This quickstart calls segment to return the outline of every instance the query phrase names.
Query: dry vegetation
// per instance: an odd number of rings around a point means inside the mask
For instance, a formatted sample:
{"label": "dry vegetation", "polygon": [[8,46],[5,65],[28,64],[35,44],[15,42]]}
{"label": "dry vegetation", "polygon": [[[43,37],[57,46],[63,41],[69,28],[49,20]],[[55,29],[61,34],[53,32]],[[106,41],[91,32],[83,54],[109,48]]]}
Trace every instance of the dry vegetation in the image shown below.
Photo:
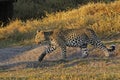
{"label": "dry vegetation", "polygon": [[32,18],[36,19],[44,17],[46,12],[49,13],[60,11],[66,10],[68,9],[75,8],[79,5],[88,4],[86,3],[93,2],[103,2],[108,3],[116,0],[39,0],[35,1],[31,0],[18,0],[16,1],[18,2],[14,3],[15,8],[14,6],[14,17],[15,17],[26,20]]}
{"label": "dry vegetation", "polygon": [[47,17],[42,19],[43,20],[28,20],[25,22],[24,22],[20,20],[11,21],[11,23],[5,27],[4,28],[0,28],[0,40],[5,40],[10,39],[7,41],[16,42],[21,41],[23,42],[28,40],[31,41],[34,37],[36,29],[41,29],[45,30],[46,29],[63,28],[75,28],[86,27],[90,27],[94,29],[100,37],[100,38],[104,38],[109,39],[107,38],[112,38],[119,35],[120,33],[120,1],[115,1],[115,2],[107,4],[105,3],[89,3],[86,5],[82,6],[77,9],[75,9],[69,10],[65,12],[66,11],[51,14],[47,14]]}
{"label": "dry vegetation", "polygon": [[[0,79],[7,80],[119,80],[120,78],[120,73],[119,69],[120,64],[115,64],[120,62],[116,60],[108,60],[104,59],[106,60],[100,59],[96,60],[88,59],[90,60],[85,59],[87,60],[83,60],[79,59],[81,60],[72,60],[74,61],[64,63],[60,62],[49,62],[49,64],[54,64],[53,66],[55,67],[52,67],[48,66],[50,67],[39,68],[33,69],[35,68],[24,70],[19,70],[15,71],[3,72],[0,76],[4,77],[6,78],[2,78]],[[68,65],[70,66],[65,66]]]}
{"label": "dry vegetation", "polygon": [[[86,5],[79,7],[79,8],[61,12],[49,14],[47,14],[47,17],[42,19],[43,20],[29,20],[25,22],[24,22],[20,20],[11,21],[11,23],[5,27],[4,28],[0,28],[0,47],[4,45],[4,46],[15,43],[26,44],[33,43],[35,32],[38,29],[46,30],[58,28],[75,28],[86,27],[90,27],[96,31],[96,33],[101,37],[99,38],[109,39],[118,38],[118,42],[119,41],[120,35],[120,1],[115,1],[115,2],[107,4],[103,3],[90,3]],[[95,58],[91,51],[91,55],[86,59],[76,59],[68,60],[65,62],[58,60],[58,59],[54,61],[48,61],[44,60],[43,62],[39,64],[38,62],[31,62],[30,59],[35,59],[39,56],[35,56],[36,54],[28,52],[26,56],[22,53],[22,56],[20,55],[14,57],[11,61],[20,61],[19,58],[26,61],[30,62],[30,66],[22,64],[22,68],[26,68],[24,69],[19,69],[19,67],[18,66],[16,71],[13,67],[14,70],[4,70],[0,68],[0,80],[120,80],[120,53],[119,55],[120,49],[120,44],[115,41],[112,42],[117,44],[117,47],[116,56],[108,59],[109,58],[103,58],[103,54],[101,57],[102,52],[97,51],[99,50],[93,51],[93,53],[97,54]],[[67,51],[73,53],[74,53],[74,50],[70,50],[72,51]],[[51,55],[56,57],[55,54]],[[26,57],[24,60],[23,56],[25,56]],[[30,58],[31,55],[34,58]],[[56,56],[57,54],[59,52],[56,52]]]}

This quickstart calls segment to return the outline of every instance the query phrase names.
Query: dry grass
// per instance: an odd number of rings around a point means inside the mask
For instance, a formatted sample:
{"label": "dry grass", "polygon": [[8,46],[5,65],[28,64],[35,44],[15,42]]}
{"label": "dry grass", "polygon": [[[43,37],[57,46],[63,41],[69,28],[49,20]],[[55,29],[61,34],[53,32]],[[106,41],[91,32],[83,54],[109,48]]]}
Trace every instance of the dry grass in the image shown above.
{"label": "dry grass", "polygon": [[115,1],[115,2],[107,4],[105,3],[89,3],[86,5],[82,6],[77,9],[75,9],[69,10],[65,12],[66,11],[51,14],[47,14],[47,17],[42,19],[43,20],[29,20],[25,22],[24,22],[20,20],[11,21],[11,23],[5,27],[4,28],[0,28],[0,40],[7,39],[9,39],[17,41],[21,41],[33,39],[35,34],[36,29],[41,29],[46,30],[46,29],[63,28],[75,28],[86,27],[90,27],[94,29],[96,31],[100,38],[113,38],[115,36],[120,34],[120,8],[120,1]]}
{"label": "dry grass", "polygon": [[50,62],[49,60],[49,62],[45,62],[38,65],[42,65],[42,67],[35,68],[23,69],[12,71],[5,71],[7,72],[1,71],[0,75],[1,79],[6,80],[119,80],[120,78],[120,72],[119,68],[120,64],[120,60],[118,59],[107,59],[99,58],[95,59],[91,58],[93,59],[79,59],[66,62],[62,62],[58,61],[54,62],[55,61]]}
{"label": "dry grass", "polygon": [[[3,80],[119,80],[120,78],[120,47],[119,43],[116,43],[117,45],[116,56],[113,57],[108,59],[103,57],[103,52],[96,50],[91,52],[89,58],[84,59],[78,58],[80,59],[73,58],[73,57],[72,53],[74,53],[78,50],[72,49],[68,50],[68,55],[69,53],[71,57],[72,55],[72,59],[65,61],[65,62],[58,59],[60,57],[57,57],[59,52],[59,50],[47,56],[46,56],[45,60],[41,63],[35,62],[38,57],[39,53],[37,51],[35,55],[35,53],[36,49],[34,52],[25,52],[20,55],[15,56],[8,60],[9,63],[16,62],[18,63],[10,68],[12,69],[10,70],[4,70],[0,68],[0,79]],[[3,28],[0,28],[0,40],[8,40],[14,41],[15,40],[16,42],[21,41],[25,44],[30,42],[30,40],[32,44],[33,40],[32,39],[34,38],[35,32],[37,29],[48,30],[46,29],[63,28],[72,28],[89,27],[93,28],[101,38],[110,38],[110,36],[115,37],[113,36],[119,35],[116,37],[119,37],[120,31],[120,1],[115,1],[117,2],[107,4],[103,3],[99,3],[93,4],[95,3],[90,3],[77,9],[70,10],[66,12],[62,12],[50,14],[45,18],[41,20],[29,20],[25,22],[23,22],[20,20],[16,20],[11,22],[10,24]],[[57,59],[57,60],[48,61],[53,58],[57,58]],[[113,43],[115,43],[116,42],[114,40]],[[0,44],[4,43],[4,41]],[[41,51],[43,50],[39,50],[39,52]],[[78,56],[79,55],[75,56],[78,57]]]}

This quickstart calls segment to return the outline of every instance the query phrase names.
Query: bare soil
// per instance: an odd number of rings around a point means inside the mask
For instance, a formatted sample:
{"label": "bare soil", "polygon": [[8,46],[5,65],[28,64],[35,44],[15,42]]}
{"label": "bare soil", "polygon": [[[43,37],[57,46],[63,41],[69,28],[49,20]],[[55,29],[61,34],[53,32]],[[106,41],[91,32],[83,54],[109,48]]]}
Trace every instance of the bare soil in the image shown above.
{"label": "bare soil", "polygon": [[[0,49],[0,70],[14,70],[19,69],[30,68],[34,68],[47,66],[51,66],[55,64],[55,63],[59,63],[58,64],[62,62],[60,61],[62,57],[60,53],[61,53],[60,49],[58,49],[50,54],[49,53],[46,57],[45,55],[45,58],[42,63],[39,63],[38,60],[39,55],[45,50],[45,47],[43,46],[15,46],[17,47],[12,47]],[[71,48],[67,49],[67,59],[68,61],[76,59],[81,59],[81,53],[79,48]],[[95,50],[91,51],[89,56],[87,57],[90,58],[102,58],[104,57],[104,53],[101,51],[97,49],[98,50]],[[119,51],[120,53],[120,48],[118,47],[120,47],[118,44],[116,52],[117,55],[113,57],[119,59],[119,55],[117,54],[120,54]]]}

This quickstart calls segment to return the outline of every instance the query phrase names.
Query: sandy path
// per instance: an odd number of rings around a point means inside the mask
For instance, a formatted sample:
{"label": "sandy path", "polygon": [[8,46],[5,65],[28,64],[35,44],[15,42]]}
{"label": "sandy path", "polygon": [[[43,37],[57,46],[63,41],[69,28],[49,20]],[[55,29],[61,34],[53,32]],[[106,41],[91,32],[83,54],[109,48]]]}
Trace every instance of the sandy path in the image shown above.
{"label": "sandy path", "polygon": [[[43,46],[40,47],[36,46],[20,46],[16,47],[12,47],[0,49],[0,70],[3,69],[14,69],[18,68],[16,69],[22,68],[35,67],[39,64],[38,59],[39,55],[44,51],[45,47]],[[72,59],[81,58],[81,56],[80,49],[78,48],[71,48],[67,49],[67,59],[71,59],[70,60]],[[47,55],[44,60],[44,61],[48,60],[46,61],[51,61],[51,60],[53,61],[61,59],[60,49],[55,50],[57,51],[52,52],[52,53]],[[89,57],[91,57],[92,54],[92,57],[97,57],[102,56],[100,55],[104,53],[99,51],[98,51],[95,51],[91,52]],[[118,46],[117,53],[119,53],[120,52],[120,48],[119,48],[120,46]],[[47,66],[49,63],[46,62]]]}
{"label": "sandy path", "polygon": [[[30,64],[38,63],[38,58],[40,54],[44,51],[45,47],[43,46],[40,47],[36,46],[20,46],[16,47],[12,47],[0,49],[0,69],[2,66],[2,69],[6,67],[7,65],[7,68],[12,66],[15,65],[13,66],[23,65],[27,66],[30,62]],[[55,50],[57,51],[52,52],[52,53],[47,55],[44,60],[49,60],[47,61],[52,60],[57,60],[61,59],[60,49]],[[73,57],[77,58],[80,57],[81,54],[75,52],[78,50],[76,49],[69,49],[68,52],[69,52],[68,55],[69,55],[68,59],[75,58]],[[75,54],[73,54],[73,53],[77,53]]]}
{"label": "sandy path", "polygon": [[17,55],[19,55],[25,51],[30,49],[30,47],[28,46],[26,47],[16,47],[8,48],[0,49],[0,62],[6,61],[7,60]]}

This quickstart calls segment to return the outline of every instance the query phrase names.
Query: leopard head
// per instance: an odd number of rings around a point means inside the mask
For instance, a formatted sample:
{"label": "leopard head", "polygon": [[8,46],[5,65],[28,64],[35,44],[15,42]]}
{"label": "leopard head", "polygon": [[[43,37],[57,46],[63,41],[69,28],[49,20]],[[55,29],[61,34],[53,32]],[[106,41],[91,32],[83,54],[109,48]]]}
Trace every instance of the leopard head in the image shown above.
{"label": "leopard head", "polygon": [[50,38],[50,35],[54,32],[52,31],[45,31],[37,30],[36,34],[35,39],[36,44],[44,44],[48,42],[49,42]]}

